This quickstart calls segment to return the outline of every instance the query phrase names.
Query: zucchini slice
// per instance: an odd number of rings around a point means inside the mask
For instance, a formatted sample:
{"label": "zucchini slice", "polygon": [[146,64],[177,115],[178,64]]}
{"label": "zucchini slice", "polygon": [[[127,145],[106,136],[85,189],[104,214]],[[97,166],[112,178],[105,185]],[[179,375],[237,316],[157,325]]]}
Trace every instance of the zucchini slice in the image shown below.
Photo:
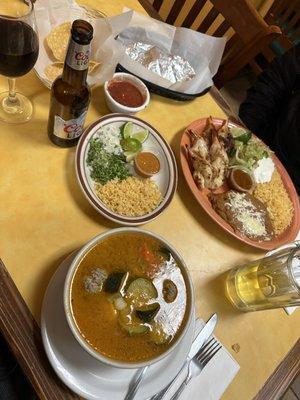
{"label": "zucchini slice", "polygon": [[126,291],[126,296],[133,306],[137,308],[140,308],[147,304],[150,301],[157,298],[158,294],[156,288],[150,280],[143,278],[138,278],[131,282],[129,286]]}
{"label": "zucchini slice", "polygon": [[154,319],[155,316],[159,310],[160,307],[158,303],[153,303],[155,304],[152,304],[143,309],[137,310],[136,311],[136,316],[141,320],[145,322],[149,322]]}
{"label": "zucchini slice", "polygon": [[149,328],[148,326],[137,320],[136,320],[132,314],[131,310],[128,306],[126,309],[120,311],[119,314],[118,322],[121,328],[131,336],[133,335],[142,334],[148,332]]}
{"label": "zucchini slice", "polygon": [[122,325],[120,322],[121,327],[131,336],[141,334],[145,334],[149,329],[146,325],[134,323],[127,325]]}
{"label": "zucchini slice", "polygon": [[115,293],[121,291],[125,284],[129,274],[128,272],[114,272],[109,275],[106,280],[104,284],[104,291],[110,293]]}

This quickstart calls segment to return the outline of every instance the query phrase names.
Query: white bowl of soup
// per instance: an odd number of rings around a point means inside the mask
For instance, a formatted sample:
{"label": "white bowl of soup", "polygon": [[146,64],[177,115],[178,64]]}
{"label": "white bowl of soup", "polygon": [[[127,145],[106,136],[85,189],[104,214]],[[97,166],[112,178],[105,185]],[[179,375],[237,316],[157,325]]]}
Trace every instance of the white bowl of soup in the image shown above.
{"label": "white bowl of soup", "polygon": [[170,354],[181,341],[194,321],[194,296],[192,283],[184,261],[175,248],[157,234],[137,228],[126,227],[107,231],[90,240],[78,253],[71,265],[66,278],[64,290],[64,307],[69,327],[82,348],[95,358],[107,364],[122,368],[138,368],[155,363]]}

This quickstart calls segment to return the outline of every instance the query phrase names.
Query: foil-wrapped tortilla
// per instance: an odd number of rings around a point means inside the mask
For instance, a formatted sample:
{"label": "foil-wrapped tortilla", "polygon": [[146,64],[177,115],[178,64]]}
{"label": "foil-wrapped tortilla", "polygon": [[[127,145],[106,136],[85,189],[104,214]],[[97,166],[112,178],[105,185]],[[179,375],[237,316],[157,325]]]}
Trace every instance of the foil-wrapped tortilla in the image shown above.
{"label": "foil-wrapped tortilla", "polygon": [[193,68],[188,62],[178,55],[170,54],[157,46],[152,44],[140,42],[127,41],[124,43],[126,53],[131,59],[138,62],[152,72],[168,80],[173,84],[177,82],[181,82],[190,80],[195,76],[195,72]]}

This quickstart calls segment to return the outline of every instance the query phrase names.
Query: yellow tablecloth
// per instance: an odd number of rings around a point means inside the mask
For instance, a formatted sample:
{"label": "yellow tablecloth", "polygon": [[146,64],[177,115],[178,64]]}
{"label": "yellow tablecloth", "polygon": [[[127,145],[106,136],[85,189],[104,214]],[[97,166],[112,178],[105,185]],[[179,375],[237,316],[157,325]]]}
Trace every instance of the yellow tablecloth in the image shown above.
{"label": "yellow tablecloth", "polygon": [[[42,299],[50,278],[60,262],[68,253],[81,246],[89,239],[102,231],[117,226],[97,213],[89,204],[81,192],[76,180],[74,162],[75,149],[62,149],[51,144],[46,134],[49,100],[49,92],[32,72],[17,80],[17,89],[32,99],[35,109],[33,120],[23,125],[12,125],[0,124],[0,255],[34,316],[39,320]],[[241,366],[241,370],[224,395],[225,400],[247,400],[253,397],[276,366],[294,344],[299,335],[300,312],[287,316],[283,310],[276,310],[243,314],[234,310],[225,298],[222,273],[231,267],[263,254],[230,237],[205,215],[192,196],[182,177],[179,161],[179,143],[181,131],[193,120],[210,115],[224,117],[223,112],[208,94],[192,102],[177,102],[153,95],[149,108],[138,115],[159,130],[169,142],[176,155],[179,169],[179,184],[174,200],[164,214],[144,227],[162,235],[176,247],[185,259],[191,273],[195,286],[197,314],[204,318],[216,311],[221,319],[215,332],[221,340],[231,351]],[[137,0],[116,0],[112,2],[101,0],[89,0],[84,3],[110,14],[120,13],[124,5],[142,10]],[[108,112],[104,100],[102,87],[94,87],[87,120],[87,124]],[[240,343],[240,353],[234,353],[230,347],[235,343]],[[6,80],[1,76],[0,83],[1,92],[6,88]]]}

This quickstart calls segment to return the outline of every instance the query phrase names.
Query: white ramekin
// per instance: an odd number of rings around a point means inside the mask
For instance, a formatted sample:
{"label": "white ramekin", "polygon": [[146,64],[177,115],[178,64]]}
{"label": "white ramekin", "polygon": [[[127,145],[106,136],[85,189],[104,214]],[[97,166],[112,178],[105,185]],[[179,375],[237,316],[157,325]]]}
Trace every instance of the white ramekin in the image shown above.
{"label": "white ramekin", "polygon": [[[138,228],[130,227],[123,227],[109,230],[97,236],[89,241],[80,249],[70,266],[65,280],[64,289],[64,307],[68,324],[74,336],[84,350],[85,350],[96,359],[108,365],[120,368],[139,368],[156,363],[174,351],[188,331],[190,325],[194,319],[194,296],[193,285],[186,265],[180,255],[173,246],[160,236],[152,232]],[[77,327],[73,316],[71,307],[70,290],[73,278],[79,264],[82,259],[96,244],[109,237],[123,232],[138,232],[148,235],[157,239],[166,245],[178,259],[182,266],[188,294],[187,314],[185,321],[185,325],[180,335],[170,348],[160,355],[150,360],[134,363],[128,363],[112,359],[102,355],[93,349],[81,335]]]}
{"label": "white ramekin", "polygon": [[[104,90],[106,102],[107,106],[111,112],[118,113],[134,114],[144,109],[148,106],[150,100],[150,96],[149,91],[145,84],[138,78],[130,74],[126,73],[115,73],[111,80],[105,82],[104,86]],[[113,98],[110,94],[108,90],[108,84],[114,80],[122,80],[130,82],[138,88],[142,94],[144,98],[144,102],[141,106],[137,107],[128,107],[123,105],[119,103],[115,100]]]}

